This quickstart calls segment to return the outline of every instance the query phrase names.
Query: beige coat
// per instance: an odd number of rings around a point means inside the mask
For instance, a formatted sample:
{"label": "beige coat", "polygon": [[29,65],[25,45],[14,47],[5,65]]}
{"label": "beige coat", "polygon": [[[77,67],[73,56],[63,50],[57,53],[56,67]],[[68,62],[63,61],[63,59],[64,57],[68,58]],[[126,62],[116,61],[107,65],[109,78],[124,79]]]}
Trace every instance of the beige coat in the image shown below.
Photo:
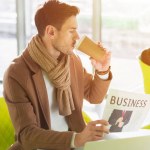
{"label": "beige coat", "polygon": [[109,80],[101,80],[96,74],[94,77],[86,72],[82,66],[80,59],[74,55],[71,56],[70,64],[71,78],[71,87],[75,106],[75,110],[71,115],[66,117],[68,125],[68,132],[60,132],[51,130],[51,126],[50,113],[47,93],[46,88],[42,74],[41,68],[31,59],[27,50],[25,50],[22,55],[15,59],[11,64],[7,70],[4,77],[4,96],[6,100],[11,118],[15,129],[16,138],[16,142],[11,149],[16,150],[30,150],[39,148],[49,150],[54,150],[58,149],[65,150],[69,150],[73,131],[80,132],[84,129],[85,125],[82,115],[82,111],[83,99],[87,99],[91,103],[100,103],[103,99],[107,91],[112,77],[110,72]]}

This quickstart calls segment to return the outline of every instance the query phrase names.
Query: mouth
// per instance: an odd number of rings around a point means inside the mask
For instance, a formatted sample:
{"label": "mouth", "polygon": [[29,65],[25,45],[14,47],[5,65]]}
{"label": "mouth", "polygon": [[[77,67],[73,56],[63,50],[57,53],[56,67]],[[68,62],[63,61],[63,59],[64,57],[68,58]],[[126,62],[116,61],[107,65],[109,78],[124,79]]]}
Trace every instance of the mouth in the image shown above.
{"label": "mouth", "polygon": [[76,43],[76,41],[72,43],[72,47],[75,47]]}

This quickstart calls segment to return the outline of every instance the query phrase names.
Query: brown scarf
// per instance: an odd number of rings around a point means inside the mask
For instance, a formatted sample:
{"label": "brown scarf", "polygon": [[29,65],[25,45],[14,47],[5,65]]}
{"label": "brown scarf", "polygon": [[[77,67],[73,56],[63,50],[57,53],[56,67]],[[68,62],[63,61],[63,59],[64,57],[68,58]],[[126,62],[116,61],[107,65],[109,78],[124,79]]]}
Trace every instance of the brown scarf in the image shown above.
{"label": "brown scarf", "polygon": [[68,55],[64,55],[62,59],[59,62],[58,60],[53,58],[48,52],[43,43],[41,39],[37,34],[36,36],[34,36],[28,46],[29,53],[33,60],[38,64],[39,64],[42,69],[47,73],[49,78],[52,82],[54,86],[56,89],[56,99],[58,103],[59,110],[59,114],[65,116],[72,114],[72,111],[75,109],[73,100],[72,96],[72,92],[70,87],[71,83],[70,78],[70,69],[69,65],[70,61],[70,56]]}

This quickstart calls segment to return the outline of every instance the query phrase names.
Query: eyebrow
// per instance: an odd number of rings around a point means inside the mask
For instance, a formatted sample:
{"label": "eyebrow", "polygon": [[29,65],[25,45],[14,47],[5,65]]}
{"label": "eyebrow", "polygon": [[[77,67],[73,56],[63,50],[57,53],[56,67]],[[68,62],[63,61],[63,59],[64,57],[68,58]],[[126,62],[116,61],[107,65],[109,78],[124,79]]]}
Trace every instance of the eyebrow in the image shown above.
{"label": "eyebrow", "polygon": [[69,28],[71,29],[75,29],[76,30],[78,28],[74,27]]}

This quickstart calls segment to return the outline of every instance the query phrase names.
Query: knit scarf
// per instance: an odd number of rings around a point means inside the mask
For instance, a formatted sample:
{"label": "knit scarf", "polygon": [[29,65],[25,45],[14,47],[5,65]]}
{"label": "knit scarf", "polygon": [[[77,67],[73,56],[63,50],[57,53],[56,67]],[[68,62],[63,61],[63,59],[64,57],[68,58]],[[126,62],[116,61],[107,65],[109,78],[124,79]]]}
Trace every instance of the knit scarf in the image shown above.
{"label": "knit scarf", "polygon": [[53,84],[56,89],[56,98],[58,105],[59,110],[59,114],[63,116],[67,116],[73,113],[71,112],[75,109],[73,100],[72,95],[71,86],[70,88],[71,83],[70,74],[70,64],[69,66],[70,60],[70,56],[68,55],[64,55],[60,61],[59,61],[51,56],[48,52],[41,39],[37,34],[36,36],[34,36],[28,45],[28,47],[29,53],[32,59],[48,74],[49,79]]}

